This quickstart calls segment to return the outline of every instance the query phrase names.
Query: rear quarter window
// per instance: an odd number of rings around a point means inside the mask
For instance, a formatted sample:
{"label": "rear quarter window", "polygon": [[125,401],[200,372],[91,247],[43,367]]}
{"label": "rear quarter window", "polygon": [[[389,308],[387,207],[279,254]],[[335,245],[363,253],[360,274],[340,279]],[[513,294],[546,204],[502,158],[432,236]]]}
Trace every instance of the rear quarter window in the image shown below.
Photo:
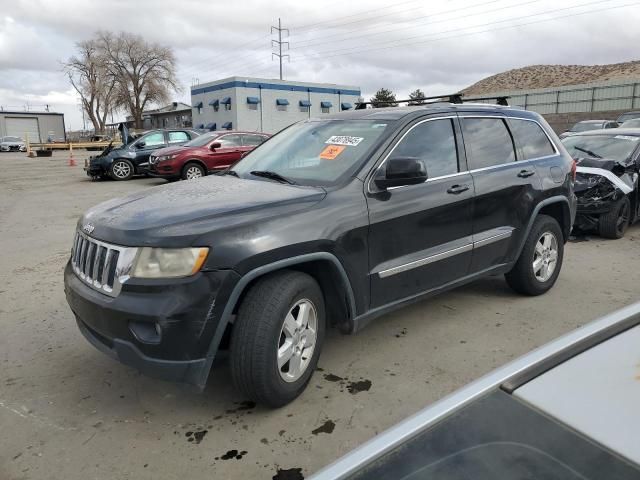
{"label": "rear quarter window", "polygon": [[522,150],[523,160],[527,160],[556,154],[555,150],[549,139],[540,126],[536,122],[524,120],[509,119],[511,129],[517,143]]}

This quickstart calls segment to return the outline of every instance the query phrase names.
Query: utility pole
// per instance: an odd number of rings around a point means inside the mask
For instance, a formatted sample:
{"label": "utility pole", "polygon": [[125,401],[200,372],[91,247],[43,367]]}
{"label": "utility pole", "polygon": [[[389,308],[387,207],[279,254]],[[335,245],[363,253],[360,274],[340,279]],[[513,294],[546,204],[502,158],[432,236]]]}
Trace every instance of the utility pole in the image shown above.
{"label": "utility pole", "polygon": [[285,45],[287,50],[289,49],[289,42],[282,42],[282,32],[286,30],[287,37],[289,34],[289,30],[281,27],[281,20],[279,17],[278,22],[278,27],[272,26],[271,29],[272,34],[274,30],[278,32],[278,40],[272,40],[272,47],[277,45],[278,49],[278,53],[272,52],[272,60],[274,55],[279,58],[279,64],[280,80],[283,80],[283,72],[282,63],[283,57],[290,58],[289,54],[283,54],[282,46]]}

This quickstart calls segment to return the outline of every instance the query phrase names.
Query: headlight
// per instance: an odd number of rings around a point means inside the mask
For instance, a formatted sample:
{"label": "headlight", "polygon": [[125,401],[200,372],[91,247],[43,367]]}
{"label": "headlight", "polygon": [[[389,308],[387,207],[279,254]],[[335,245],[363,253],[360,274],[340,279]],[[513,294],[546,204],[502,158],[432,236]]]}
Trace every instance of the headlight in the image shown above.
{"label": "headlight", "polygon": [[207,256],[209,249],[205,247],[199,248],[160,248],[142,247],[139,251],[133,269],[132,277],[141,278],[165,278],[184,277],[192,275],[198,272],[201,268]]}
{"label": "headlight", "polygon": [[166,161],[174,159],[177,155],[175,154],[171,154],[173,155],[167,155],[158,157],[158,161]]}

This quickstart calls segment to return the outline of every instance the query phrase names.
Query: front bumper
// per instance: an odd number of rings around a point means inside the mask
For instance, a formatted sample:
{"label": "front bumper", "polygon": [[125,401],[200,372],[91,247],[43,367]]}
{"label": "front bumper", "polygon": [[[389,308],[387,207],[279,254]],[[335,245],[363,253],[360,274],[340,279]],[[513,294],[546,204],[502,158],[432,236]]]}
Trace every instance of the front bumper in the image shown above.
{"label": "front bumper", "polygon": [[68,303],[76,318],[80,331],[99,350],[149,376],[165,380],[188,383],[204,387],[211,362],[210,346],[220,318],[213,306],[224,307],[224,294],[238,279],[237,273],[230,271],[202,272],[186,279],[136,281],[125,282],[118,297],[110,297],[93,289],[77,277],[68,262],[64,274],[65,293]]}
{"label": "front bumper", "polygon": [[149,175],[156,177],[169,178],[175,178],[180,176],[180,170],[171,164],[155,163],[157,164],[149,164]]}
{"label": "front bumper", "polygon": [[26,152],[26,146],[24,145],[12,145],[8,146],[6,145],[2,145],[4,146],[0,146],[0,151],[7,152],[12,152],[10,151],[17,152]]}

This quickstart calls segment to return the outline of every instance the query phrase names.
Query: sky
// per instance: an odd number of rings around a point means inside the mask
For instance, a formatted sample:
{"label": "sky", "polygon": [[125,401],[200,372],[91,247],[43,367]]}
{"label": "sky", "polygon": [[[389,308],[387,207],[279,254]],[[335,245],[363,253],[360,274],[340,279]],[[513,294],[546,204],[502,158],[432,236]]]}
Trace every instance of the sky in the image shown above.
{"label": "sky", "polygon": [[640,1],[623,0],[440,0],[362,0],[321,2],[286,0],[222,2],[218,0],[0,0],[0,105],[6,110],[40,110],[49,104],[50,110],[64,113],[67,129],[82,129],[83,121],[79,101],[60,65],[75,52],[75,43],[92,37],[97,29],[138,33],[151,42],[172,46],[177,59],[177,70],[182,89],[172,95],[175,100],[190,103],[190,86],[232,76],[278,78],[278,61],[272,58],[271,40],[278,38],[269,28],[281,19],[290,55],[284,62],[284,79],[359,86],[367,99],[381,87],[389,88],[401,99],[418,87],[427,95],[449,94],[486,77],[509,69],[538,64],[606,64],[640,59]]}

